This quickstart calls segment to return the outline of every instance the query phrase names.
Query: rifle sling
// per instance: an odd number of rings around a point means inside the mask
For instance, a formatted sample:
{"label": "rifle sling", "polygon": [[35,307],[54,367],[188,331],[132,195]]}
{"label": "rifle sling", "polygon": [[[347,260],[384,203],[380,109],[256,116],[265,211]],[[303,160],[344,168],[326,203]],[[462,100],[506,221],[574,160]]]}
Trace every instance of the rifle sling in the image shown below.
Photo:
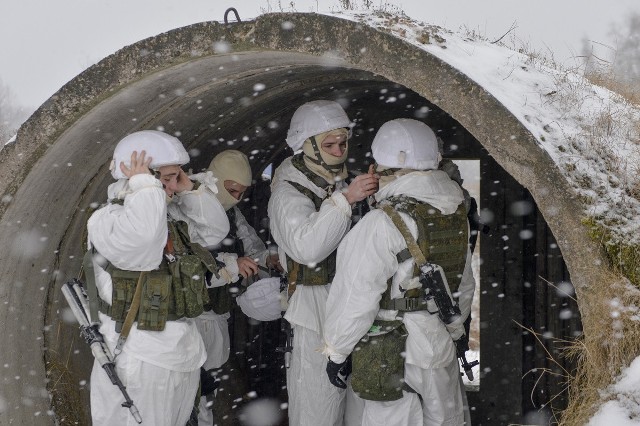
{"label": "rifle sling", "polygon": [[132,302],[123,324],[117,344],[116,348],[116,352],[121,351],[127,338],[131,328],[137,316],[140,303],[141,296],[142,290],[142,285],[146,276],[148,272],[143,270],[140,274],[136,287]]}
{"label": "rifle sling", "polygon": [[99,322],[98,312],[99,308],[98,304],[100,299],[99,299],[97,287],[95,280],[95,274],[93,262],[93,256],[94,250],[88,250],[83,257],[83,266],[87,287],[86,289],[89,302],[89,308],[90,322],[95,323]]}
{"label": "rifle sling", "polygon": [[417,266],[420,267],[427,263],[426,259],[419,247],[416,240],[411,233],[406,224],[397,211],[390,205],[384,205],[380,207],[390,218],[405,239],[409,252],[416,262]]}

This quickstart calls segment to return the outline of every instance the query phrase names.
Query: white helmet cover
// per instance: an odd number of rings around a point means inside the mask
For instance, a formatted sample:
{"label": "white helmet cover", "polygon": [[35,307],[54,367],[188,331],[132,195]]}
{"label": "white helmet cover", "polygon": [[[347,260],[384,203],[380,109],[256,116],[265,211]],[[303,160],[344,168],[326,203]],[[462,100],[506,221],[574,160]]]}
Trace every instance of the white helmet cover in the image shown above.
{"label": "white helmet cover", "polygon": [[441,158],[438,148],[437,137],[430,127],[419,121],[411,119],[396,119],[384,123],[378,131],[372,143],[372,155],[378,164],[392,168],[402,168],[418,170],[428,170],[437,169]]}
{"label": "white helmet cover", "polygon": [[273,277],[259,280],[248,286],[247,290],[241,295],[235,298],[243,313],[249,317],[261,321],[272,321],[281,318],[280,283],[280,277]]}
{"label": "white helmet cover", "polygon": [[116,146],[110,168],[112,176],[116,179],[128,178],[122,172],[120,168],[120,163],[123,162],[127,168],[131,168],[131,155],[133,151],[141,152],[142,150],[146,151],[146,156],[153,158],[150,167],[153,169],[169,165],[177,165],[181,166],[188,163],[190,159],[188,154],[181,142],[175,137],[159,131],[153,130],[144,130],[129,134],[122,139]]}
{"label": "white helmet cover", "polygon": [[350,129],[351,123],[343,108],[336,101],[322,100],[316,100],[301,105],[295,112],[292,117],[286,140],[287,144],[295,151],[301,149],[305,140],[311,137],[322,133],[340,128],[346,128]]}

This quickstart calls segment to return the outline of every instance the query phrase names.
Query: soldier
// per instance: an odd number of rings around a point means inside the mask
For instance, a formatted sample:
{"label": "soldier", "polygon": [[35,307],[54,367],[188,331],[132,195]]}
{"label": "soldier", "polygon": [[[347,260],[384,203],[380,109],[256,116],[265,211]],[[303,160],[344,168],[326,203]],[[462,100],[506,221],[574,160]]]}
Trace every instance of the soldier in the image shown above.
{"label": "soldier", "polygon": [[341,106],[334,101],[318,100],[301,105],[293,115],[286,142],[296,154],[284,160],[275,172],[272,184],[272,192],[268,207],[272,235],[279,248],[281,261],[286,267],[291,295],[285,318],[291,324],[294,334],[290,368],[287,369],[287,384],[289,407],[289,424],[299,426],[343,425],[345,392],[332,386],[323,373],[328,359],[318,351],[322,345],[325,304],[335,268],[335,251],[339,243],[350,228],[352,219],[352,205],[377,191],[377,176],[370,174],[359,175],[347,185],[347,149],[351,123]]}
{"label": "soldier", "polygon": [[[324,352],[329,358],[327,373],[332,383],[344,387],[340,372],[351,354],[353,367],[351,382],[354,391],[365,401],[362,425],[461,425],[465,423],[465,400],[453,342],[464,338],[464,322],[469,315],[475,285],[471,269],[471,259],[468,243],[469,231],[463,193],[458,185],[437,167],[440,159],[435,133],[421,121],[398,119],[383,124],[374,138],[372,150],[380,180],[380,190],[376,193],[377,207],[358,222],[342,241],[338,250],[336,275],[328,298],[324,334]],[[437,307],[427,290],[420,266],[428,266],[434,279],[440,277],[447,299],[462,311],[446,325],[439,317]]]}
{"label": "soldier", "polygon": [[[218,245],[208,248],[212,253],[231,270],[236,271],[230,282],[222,278],[210,277],[207,283],[210,303],[205,306],[205,312],[195,320],[207,348],[207,359],[203,368],[211,373],[216,373],[210,370],[220,369],[228,360],[230,352],[230,338],[228,321],[234,302],[234,297],[238,295],[242,279],[258,275],[259,267],[281,269],[276,253],[271,256],[265,245],[254,229],[249,224],[237,206],[252,183],[252,173],[247,156],[238,150],[227,150],[218,154],[210,163],[209,170],[217,180],[218,192],[217,196],[225,210],[230,231]],[[202,426],[213,425],[213,414],[211,410],[211,401],[207,402],[207,398],[202,396],[197,424]]]}
{"label": "soldier", "polygon": [[[223,207],[214,195],[217,190],[213,177],[208,173],[188,177],[181,167],[189,161],[189,155],[177,138],[158,131],[145,130],[133,133],[122,139],[115,148],[111,169],[113,177],[119,180],[108,187],[108,204],[92,213],[87,225],[89,249],[93,252],[93,268],[96,274],[87,274],[88,286],[95,286],[99,299],[100,330],[115,357],[116,371],[137,406],[145,424],[160,426],[185,425],[193,409],[200,377],[199,371],[206,358],[205,348],[193,318],[201,314],[207,297],[204,279],[207,270],[217,275],[230,275],[224,268],[220,269],[204,246],[216,245],[227,235],[229,228]],[[122,395],[112,383],[96,361],[91,376],[91,408],[93,425],[125,425],[136,424],[128,412],[121,407]]]}

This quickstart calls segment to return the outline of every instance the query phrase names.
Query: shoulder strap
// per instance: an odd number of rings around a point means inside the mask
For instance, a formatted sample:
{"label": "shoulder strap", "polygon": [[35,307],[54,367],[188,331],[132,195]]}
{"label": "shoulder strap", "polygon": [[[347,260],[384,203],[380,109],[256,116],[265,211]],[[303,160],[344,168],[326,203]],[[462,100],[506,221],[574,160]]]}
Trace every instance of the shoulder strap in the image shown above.
{"label": "shoulder strap", "polygon": [[311,199],[314,204],[316,211],[320,211],[319,210],[324,200],[324,199],[320,197],[308,188],[296,182],[290,181],[286,181],[290,184],[297,190],[307,197],[307,198]]}
{"label": "shoulder strap", "polygon": [[[426,259],[419,247],[416,240],[399,214],[391,205],[386,204],[379,207],[384,213],[388,215],[405,240],[407,247],[397,254],[398,262],[413,258],[419,267],[427,263]],[[426,302],[422,297],[407,297],[391,299],[390,294],[391,279],[389,279],[387,289],[383,295],[379,305],[383,309],[398,310],[402,316],[403,312],[425,310],[427,309]],[[409,252],[410,256],[406,253]]]}
{"label": "shoulder strap", "polygon": [[206,268],[217,277],[219,277],[219,270],[220,268],[212,254],[204,247],[200,244],[190,240],[187,223],[183,221],[176,221],[169,220],[168,223],[169,234],[168,239],[173,241],[174,247],[179,254],[184,254],[186,253],[181,253],[175,245],[180,243],[184,247],[183,251],[186,252],[188,250],[199,258]]}
{"label": "shoulder strap", "polygon": [[426,259],[419,247],[416,240],[410,232],[406,224],[402,219],[398,212],[390,205],[387,204],[380,207],[384,213],[388,215],[403,236],[407,244],[407,248],[419,267],[427,263]]}
{"label": "shoulder strap", "polygon": [[293,166],[306,176],[305,177],[311,181],[315,185],[320,188],[327,190],[329,187],[333,187],[333,185],[329,184],[325,179],[312,172],[306,165],[304,162],[303,153],[300,153],[293,156],[291,161]]}

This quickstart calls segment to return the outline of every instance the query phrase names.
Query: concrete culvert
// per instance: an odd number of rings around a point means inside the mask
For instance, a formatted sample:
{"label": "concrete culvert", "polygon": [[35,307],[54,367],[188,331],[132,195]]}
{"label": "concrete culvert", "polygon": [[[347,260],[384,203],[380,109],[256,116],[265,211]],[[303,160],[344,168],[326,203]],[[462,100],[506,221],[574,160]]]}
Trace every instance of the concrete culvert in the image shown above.
{"label": "concrete culvert", "polygon": [[[484,89],[444,61],[392,35],[355,22],[314,14],[269,14],[252,21],[225,25],[213,21],[185,27],[128,46],[80,74],[40,107],[19,131],[17,141],[0,151],[0,238],[5,246],[0,261],[0,424],[89,424],[88,390],[91,356],[69,316],[59,286],[80,271],[85,210],[93,203],[102,203],[112,178],[107,168],[116,142],[128,133],[143,129],[161,129],[180,138],[190,152],[193,171],[203,170],[215,154],[231,146],[248,154],[256,178],[288,155],[284,141],[290,117],[299,104],[311,99],[333,99],[340,102],[356,125],[349,151],[355,168],[366,169],[370,144],[378,127],[387,120],[400,117],[420,118],[436,129],[445,142],[445,157],[479,160],[482,179],[481,205],[495,212],[492,232],[481,238],[481,315],[482,392],[469,396],[475,423],[490,424],[520,423],[536,407],[529,398],[534,394],[542,406],[561,385],[522,378],[529,369],[545,366],[545,352],[525,329],[547,322],[558,338],[574,336],[581,328],[579,314],[561,325],[554,315],[555,295],[543,295],[544,280],[572,282],[578,293],[603,278],[597,263],[606,264],[597,247],[581,229],[578,200],[555,164],[524,125]],[[240,368],[249,384],[260,387],[259,396],[282,397],[280,388],[273,389],[250,365],[259,361],[247,359],[253,332],[277,337],[270,326],[248,323],[240,316],[236,318],[234,343],[242,349]],[[265,238],[266,184],[258,184],[245,211]],[[508,251],[504,246],[504,223],[514,235],[526,227],[538,235],[537,244],[515,240]],[[270,352],[277,344],[264,337],[260,354],[275,366],[279,360]],[[525,201],[530,208],[513,212],[511,204]],[[535,262],[536,253],[553,260]]]}

